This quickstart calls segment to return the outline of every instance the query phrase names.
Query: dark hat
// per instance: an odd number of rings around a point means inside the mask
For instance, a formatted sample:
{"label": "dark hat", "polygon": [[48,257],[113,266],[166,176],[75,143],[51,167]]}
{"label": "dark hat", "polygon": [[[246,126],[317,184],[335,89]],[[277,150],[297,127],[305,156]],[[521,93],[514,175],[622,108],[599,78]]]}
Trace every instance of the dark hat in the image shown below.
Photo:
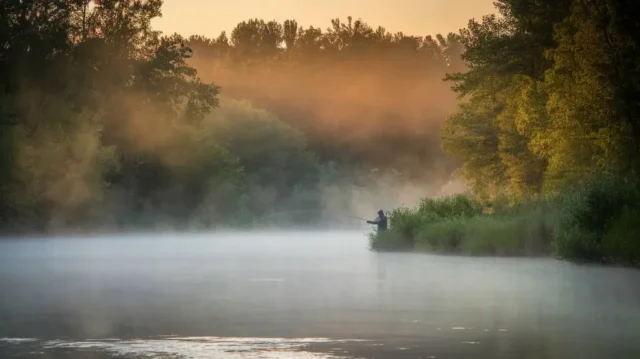
{"label": "dark hat", "polygon": [[382,209],[381,209],[376,213],[381,214],[383,214],[384,213]]}

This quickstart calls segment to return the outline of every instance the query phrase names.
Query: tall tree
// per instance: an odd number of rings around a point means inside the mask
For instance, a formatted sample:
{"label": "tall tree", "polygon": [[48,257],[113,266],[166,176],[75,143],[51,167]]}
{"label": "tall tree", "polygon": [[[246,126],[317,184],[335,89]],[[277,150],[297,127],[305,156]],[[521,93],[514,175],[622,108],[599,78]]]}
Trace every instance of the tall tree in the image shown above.
{"label": "tall tree", "polygon": [[[501,16],[493,15],[485,16],[482,22],[471,20],[467,28],[461,31],[461,41],[464,47],[463,57],[468,71],[451,74],[447,78],[454,83],[453,89],[458,93],[461,99],[470,101],[460,108],[467,119],[477,114],[478,120],[466,120],[470,124],[486,120],[487,111],[482,104],[492,103],[493,118],[487,126],[492,126],[497,143],[496,156],[490,156],[491,160],[483,162],[487,169],[504,167],[505,176],[496,176],[491,184],[500,188],[508,188],[513,195],[519,196],[539,192],[542,188],[547,159],[535,152],[530,145],[531,139],[535,132],[533,128],[546,121],[546,113],[539,111],[541,101],[545,100],[536,84],[544,79],[545,73],[552,63],[545,55],[546,50],[554,46],[553,30],[555,25],[565,17],[568,10],[569,1],[502,0],[495,3]],[[447,131],[447,151],[452,154],[460,153],[463,164],[474,161],[475,154],[471,151],[456,148],[471,146],[467,132],[461,131],[455,132]],[[474,171],[464,171],[465,177],[474,182],[484,179],[486,170],[476,167]],[[460,116],[456,115],[449,121],[459,121]],[[478,106],[474,110],[469,106]]]}

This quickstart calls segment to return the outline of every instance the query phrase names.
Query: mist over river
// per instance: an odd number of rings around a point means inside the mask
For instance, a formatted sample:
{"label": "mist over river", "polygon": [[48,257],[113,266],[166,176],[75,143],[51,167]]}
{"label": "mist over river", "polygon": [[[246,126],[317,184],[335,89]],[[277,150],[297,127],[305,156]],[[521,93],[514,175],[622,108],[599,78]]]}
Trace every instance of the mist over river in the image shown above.
{"label": "mist over river", "polygon": [[369,251],[365,232],[357,231],[297,232],[292,231],[146,235],[6,240],[0,241],[0,358],[443,358],[640,358],[640,271],[630,269],[579,265],[543,258],[476,258],[405,253],[378,253]]}

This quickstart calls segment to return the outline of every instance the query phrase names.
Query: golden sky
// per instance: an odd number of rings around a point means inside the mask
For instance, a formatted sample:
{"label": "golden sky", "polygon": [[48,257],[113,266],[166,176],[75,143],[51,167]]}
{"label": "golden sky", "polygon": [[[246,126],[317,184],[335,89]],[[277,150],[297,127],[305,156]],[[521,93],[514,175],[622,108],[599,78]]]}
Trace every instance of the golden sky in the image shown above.
{"label": "golden sky", "polygon": [[214,37],[224,30],[229,33],[237,23],[252,18],[259,18],[281,22],[287,19],[294,19],[306,28],[310,25],[324,29],[330,26],[330,19],[338,17],[345,21],[350,14],[354,19],[360,18],[375,28],[380,24],[391,32],[401,31],[408,35],[422,36],[453,32],[465,26],[470,18],[479,18],[483,15],[494,12],[493,0],[164,0],[163,17],[154,21],[154,27],[166,33],[178,33],[185,36],[196,34]]}

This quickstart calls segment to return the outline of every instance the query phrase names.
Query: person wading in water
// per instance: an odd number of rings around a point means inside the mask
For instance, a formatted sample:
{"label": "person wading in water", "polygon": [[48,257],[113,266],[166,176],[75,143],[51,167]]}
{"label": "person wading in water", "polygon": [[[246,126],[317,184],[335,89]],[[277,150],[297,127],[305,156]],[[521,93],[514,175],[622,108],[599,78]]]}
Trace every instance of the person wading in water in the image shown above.
{"label": "person wading in water", "polygon": [[377,226],[378,231],[386,231],[387,229],[387,224],[388,220],[384,213],[382,209],[381,208],[378,212],[378,216],[375,220],[371,221],[367,221],[367,223],[372,224],[376,224]]}

